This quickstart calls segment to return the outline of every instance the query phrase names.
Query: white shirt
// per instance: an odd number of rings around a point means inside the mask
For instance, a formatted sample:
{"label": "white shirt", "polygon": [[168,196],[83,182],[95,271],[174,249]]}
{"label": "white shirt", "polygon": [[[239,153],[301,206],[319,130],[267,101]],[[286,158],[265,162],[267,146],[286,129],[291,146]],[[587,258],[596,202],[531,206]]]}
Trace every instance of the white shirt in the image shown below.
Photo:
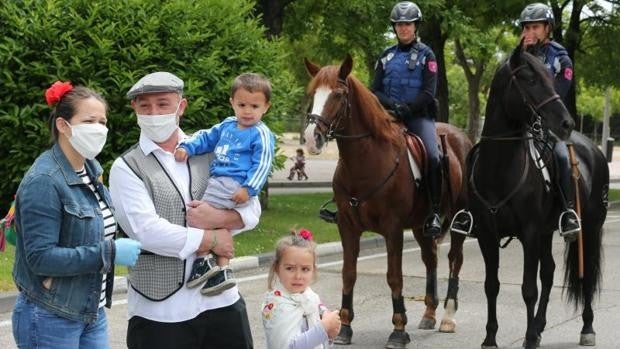
{"label": "white shirt", "polygon": [[[113,162],[110,174],[109,187],[115,210],[115,218],[128,236],[141,242],[142,248],[160,255],[186,259],[185,276],[189,277],[196,252],[202,240],[203,230],[174,224],[159,216],[144,184],[120,157]],[[234,287],[216,296],[205,296],[200,293],[201,287],[188,288],[184,285],[175,293],[167,299],[157,302],[148,300],[136,292],[132,287],[128,287],[128,318],[139,316],[158,322],[178,322],[192,319],[206,310],[219,308],[231,305],[239,299],[238,287]],[[141,133],[139,143],[140,149],[146,154],[153,153],[172,176],[186,203],[191,202],[188,167],[185,163],[175,161],[173,154],[165,151]],[[234,235],[246,230],[252,229],[257,225],[261,212],[260,204],[257,198],[253,197],[248,205],[236,209],[239,213],[245,225],[242,229],[231,231]],[[185,134],[179,129],[179,139],[185,138]]]}

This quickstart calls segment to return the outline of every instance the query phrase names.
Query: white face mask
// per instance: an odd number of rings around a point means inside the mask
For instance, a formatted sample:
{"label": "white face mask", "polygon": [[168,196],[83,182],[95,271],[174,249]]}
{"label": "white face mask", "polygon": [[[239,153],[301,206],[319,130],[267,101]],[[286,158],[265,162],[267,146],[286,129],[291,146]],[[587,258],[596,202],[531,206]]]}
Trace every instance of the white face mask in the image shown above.
{"label": "white face mask", "polygon": [[147,115],[137,114],[138,124],[145,136],[155,142],[160,143],[168,140],[178,127],[177,122],[177,113],[180,106],[180,101],[175,112],[171,114],[151,115]]}
{"label": "white face mask", "polygon": [[87,159],[94,159],[101,151],[105,145],[108,131],[107,127],[99,123],[91,124],[80,124],[72,125],[67,122],[67,124],[71,129],[71,137],[69,137],[69,142],[78,153]]}

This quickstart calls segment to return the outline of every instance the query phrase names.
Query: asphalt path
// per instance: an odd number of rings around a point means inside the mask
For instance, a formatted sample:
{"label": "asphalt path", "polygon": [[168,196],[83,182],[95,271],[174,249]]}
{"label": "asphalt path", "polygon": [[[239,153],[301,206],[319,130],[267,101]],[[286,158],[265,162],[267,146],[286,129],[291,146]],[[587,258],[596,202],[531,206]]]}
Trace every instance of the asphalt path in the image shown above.
{"label": "asphalt path", "polygon": [[[484,266],[476,240],[467,239],[464,247],[465,261],[460,277],[459,308],[456,317],[457,325],[455,334],[440,333],[436,330],[420,330],[416,328],[424,310],[423,297],[425,286],[425,272],[416,243],[408,237],[405,247],[403,262],[405,304],[409,321],[407,328],[412,340],[407,348],[479,348],[485,335],[486,311],[486,300],[483,289]],[[382,348],[392,329],[391,321],[392,311],[389,288],[386,282],[386,259],[384,246],[375,244],[362,250],[358,263],[358,276],[354,301],[355,312],[353,344],[347,348]],[[617,275],[620,266],[620,208],[610,209],[605,226],[603,282],[600,295],[594,306],[597,348],[611,349],[620,347],[620,336],[616,327],[620,322],[620,279]],[[501,286],[498,302],[499,331],[497,337],[500,348],[521,348],[525,330],[525,307],[521,296],[522,260],[522,250],[519,241],[514,241],[501,253],[500,276]],[[542,338],[541,348],[581,348],[578,344],[581,325],[580,313],[576,313],[562,298],[561,280],[562,276],[564,243],[560,238],[555,238],[553,248],[557,267],[547,317],[547,326]],[[237,271],[241,291],[247,303],[256,348],[264,348],[264,338],[260,320],[260,304],[266,288],[267,264],[262,263],[257,267]],[[324,254],[319,259],[319,280],[313,287],[322,297],[324,302],[331,308],[338,308],[341,296],[340,253]],[[111,348],[123,348],[126,331],[126,301],[124,292],[116,292],[112,309],[107,312],[108,316]],[[0,313],[0,348],[14,348],[9,312]],[[443,298],[447,289],[447,257],[448,247],[445,243],[440,247],[439,280],[439,293]],[[438,321],[443,314],[443,307],[438,308]],[[411,232],[405,232],[406,236],[410,237]]]}

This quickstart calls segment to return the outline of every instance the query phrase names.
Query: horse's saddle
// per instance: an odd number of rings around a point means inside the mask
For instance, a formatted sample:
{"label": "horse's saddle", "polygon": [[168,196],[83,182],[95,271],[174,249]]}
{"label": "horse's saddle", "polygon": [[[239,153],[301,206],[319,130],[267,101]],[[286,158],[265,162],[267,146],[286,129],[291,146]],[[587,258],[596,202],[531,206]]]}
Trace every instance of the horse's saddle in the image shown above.
{"label": "horse's saddle", "polygon": [[426,150],[422,141],[418,136],[414,134],[409,132],[405,132],[405,138],[407,146],[407,153],[409,161],[411,173],[412,173],[416,187],[419,187],[421,183],[423,175],[423,171],[420,169],[426,169],[427,157]]}

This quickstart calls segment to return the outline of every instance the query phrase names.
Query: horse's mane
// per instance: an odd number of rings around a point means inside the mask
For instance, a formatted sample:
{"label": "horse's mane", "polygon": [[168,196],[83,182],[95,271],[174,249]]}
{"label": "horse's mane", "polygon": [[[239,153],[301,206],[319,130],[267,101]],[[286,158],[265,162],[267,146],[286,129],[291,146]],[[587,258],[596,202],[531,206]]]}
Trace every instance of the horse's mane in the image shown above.
{"label": "horse's mane", "polygon": [[528,51],[523,51],[521,57],[521,58],[525,60],[541,78],[545,80],[552,86],[555,84],[552,78],[544,65],[539,58],[538,58],[533,54]]}
{"label": "horse's mane", "polygon": [[[396,127],[389,115],[372,92],[354,76],[350,75],[345,79],[348,86],[352,113],[357,113],[367,130],[375,138],[387,141],[397,146],[402,145],[402,133],[399,127]],[[326,86],[333,90],[341,87],[338,77],[340,66],[333,65],[323,67],[320,70],[309,84],[307,89],[308,93],[312,95],[319,86]]]}

